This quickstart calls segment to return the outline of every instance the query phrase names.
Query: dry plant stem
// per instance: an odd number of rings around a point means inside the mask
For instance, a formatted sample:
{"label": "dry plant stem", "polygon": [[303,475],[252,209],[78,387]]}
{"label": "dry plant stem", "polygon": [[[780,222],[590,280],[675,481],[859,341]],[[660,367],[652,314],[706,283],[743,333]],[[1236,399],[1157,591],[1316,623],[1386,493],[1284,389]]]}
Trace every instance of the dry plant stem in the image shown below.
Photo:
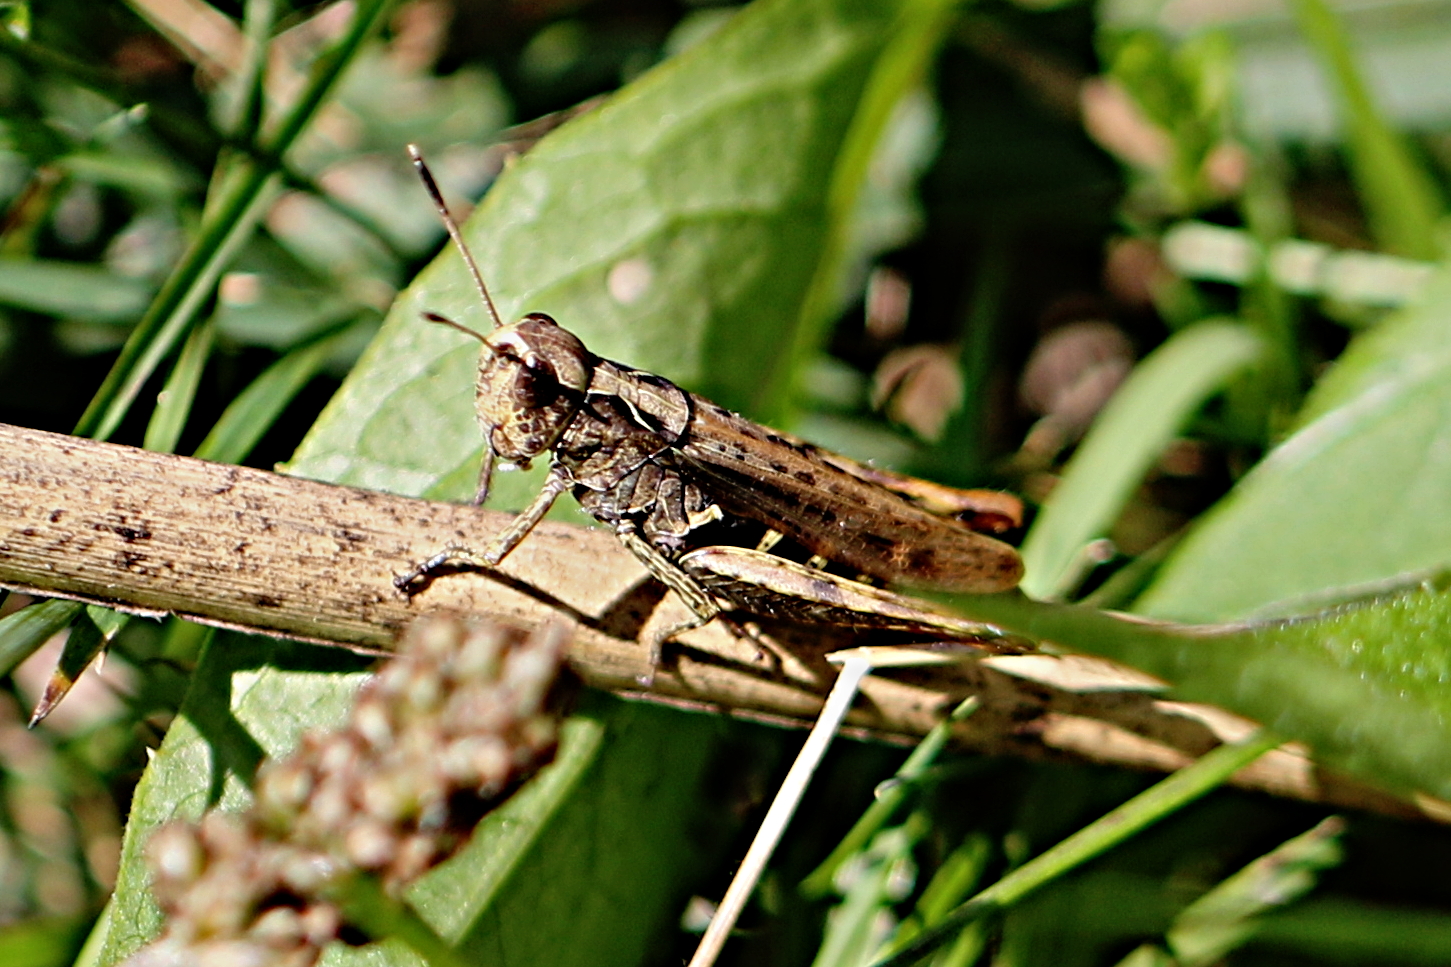
{"label": "dry plant stem", "polygon": [[[396,591],[392,579],[451,543],[483,547],[513,519],[511,515],[348,488],[0,424],[0,586],[102,604],[142,615],[177,614],[207,624],[346,647],[384,650],[410,617],[444,608],[478,612],[529,627],[562,617],[577,622],[569,663],[590,686],[639,694],[639,677],[650,672],[646,643],[653,628],[675,625],[688,615],[609,533],[544,522],[494,572],[443,574],[411,599]],[[979,711],[953,729],[959,746],[994,754],[1070,756],[1170,772],[1234,736],[1213,716],[1141,691],[1076,690],[1002,674],[991,661],[867,676],[847,732],[922,736],[970,694],[983,702]],[[716,624],[682,635],[683,645],[670,649],[649,691],[650,698],[777,721],[806,722],[817,716],[833,672],[823,656],[864,641],[828,628],[770,630],[784,646],[781,656],[765,655]],[[1304,757],[1279,749],[1236,777],[1238,784],[1314,801],[1412,816],[1423,814],[1404,803],[1315,770]]]}
{"label": "dry plant stem", "polygon": [[858,655],[846,661],[813,728],[778,791],[723,899],[700,941],[688,967],[712,967],[798,806],[810,781],[857,694],[862,680],[872,669],[871,661]]}

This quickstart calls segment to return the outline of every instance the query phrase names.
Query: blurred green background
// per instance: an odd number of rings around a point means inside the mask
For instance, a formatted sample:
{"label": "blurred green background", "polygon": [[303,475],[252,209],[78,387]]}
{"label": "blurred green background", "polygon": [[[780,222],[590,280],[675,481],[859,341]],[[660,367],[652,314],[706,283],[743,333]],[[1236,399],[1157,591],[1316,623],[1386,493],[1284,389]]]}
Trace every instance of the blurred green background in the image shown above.
{"label": "blurred green background", "polygon": [[[1008,487],[1028,499],[1028,593],[1194,623],[1302,614],[1451,566],[1451,293],[1443,276],[1451,137],[1451,6],[1444,1],[1268,4],[760,0],[752,7],[639,0],[313,4],[63,0],[0,5],[0,421],[406,493],[465,500],[481,443],[469,409],[474,347],[417,319],[424,307],[478,324],[478,304],[450,254],[428,267],[444,235],[402,152],[417,141],[459,212],[484,199],[469,234],[504,313],[549,310],[599,351],[851,455],[954,484]],[[136,801],[137,829],[242,787],[187,766],[186,752],[210,741],[185,717],[243,674],[314,699],[357,663],[325,651],[146,621],[11,594],[0,613],[0,964],[72,963],[121,876],[109,934],[95,934],[84,962],[113,963],[148,927],[137,851],[121,835],[148,753],[177,722]],[[936,964],[1432,964],[1451,960],[1450,836],[1437,824],[1362,814],[1329,828],[1314,805],[1223,790],[939,952]],[[593,695],[580,715],[579,783],[537,809],[546,845],[522,843],[507,863],[457,864],[419,899],[471,945],[509,963],[680,963],[693,945],[690,898],[717,898],[799,735]],[[831,889],[799,889],[900,763],[901,750],[843,742],[834,751],[726,958],[736,964],[865,964],[884,936],[944,909],[1153,782],[1153,777],[1089,765],[946,756]],[[1322,644],[1340,668],[1441,715],[1450,640],[1433,621],[1427,634]],[[64,644],[71,662],[108,643],[107,663],[35,731],[23,727]],[[264,708],[237,712],[269,750],[340,714],[345,695],[271,728]],[[517,509],[535,484],[516,473],[493,501]],[[459,913],[454,887],[489,881],[488,897]],[[1229,877],[1279,846],[1267,873]],[[1417,740],[1449,748],[1444,728]]]}

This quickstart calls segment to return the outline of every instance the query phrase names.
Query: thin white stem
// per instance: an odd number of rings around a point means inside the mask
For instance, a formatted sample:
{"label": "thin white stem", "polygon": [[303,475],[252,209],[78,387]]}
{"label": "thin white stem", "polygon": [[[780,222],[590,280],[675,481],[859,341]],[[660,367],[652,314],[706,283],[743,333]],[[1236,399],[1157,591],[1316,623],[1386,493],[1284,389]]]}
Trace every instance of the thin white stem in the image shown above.
{"label": "thin white stem", "polygon": [[852,704],[862,680],[873,668],[870,662],[864,655],[852,655],[846,661],[816,722],[771,805],[761,826],[690,962],[689,967],[712,967],[797,808],[809,782]]}

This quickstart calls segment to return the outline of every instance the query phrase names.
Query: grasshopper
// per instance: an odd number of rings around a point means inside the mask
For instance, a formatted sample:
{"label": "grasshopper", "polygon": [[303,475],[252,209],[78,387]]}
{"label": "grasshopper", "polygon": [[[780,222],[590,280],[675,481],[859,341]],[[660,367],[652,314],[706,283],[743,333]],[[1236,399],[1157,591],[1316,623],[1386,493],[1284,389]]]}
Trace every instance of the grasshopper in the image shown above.
{"label": "grasshopper", "polygon": [[653,575],[682,599],[693,618],[652,637],[652,669],[666,640],[728,612],[952,635],[986,642],[998,640],[994,631],[930,612],[913,600],[764,552],[775,544],[791,545],[815,564],[830,563],[866,580],[951,592],[988,593],[1014,588],[1022,575],[1022,563],[1015,549],[985,533],[1015,527],[1021,506],[1011,495],[949,488],[860,464],[734,414],[653,374],[596,356],[574,335],[540,312],[505,326],[434,179],[414,146],[409,153],[494,322],[494,331],[483,335],[442,316],[426,312],[427,320],[450,326],[482,342],[475,405],[486,442],[475,503],[485,500],[495,467],[505,462],[523,468],[547,453],[550,468],[538,496],[482,552],[453,545],[394,580],[406,594],[446,565],[494,568],[531,532],[559,496],[570,491],[585,511],[607,526]]}

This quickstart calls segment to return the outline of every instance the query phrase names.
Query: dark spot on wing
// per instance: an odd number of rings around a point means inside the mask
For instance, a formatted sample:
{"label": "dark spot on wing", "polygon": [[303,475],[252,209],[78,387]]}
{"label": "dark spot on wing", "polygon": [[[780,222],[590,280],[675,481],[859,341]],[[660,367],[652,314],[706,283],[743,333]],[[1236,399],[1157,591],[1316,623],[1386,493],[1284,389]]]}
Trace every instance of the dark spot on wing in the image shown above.
{"label": "dark spot on wing", "polygon": [[932,572],[936,568],[938,556],[934,548],[918,546],[906,557],[906,563],[909,569],[924,574]]}

